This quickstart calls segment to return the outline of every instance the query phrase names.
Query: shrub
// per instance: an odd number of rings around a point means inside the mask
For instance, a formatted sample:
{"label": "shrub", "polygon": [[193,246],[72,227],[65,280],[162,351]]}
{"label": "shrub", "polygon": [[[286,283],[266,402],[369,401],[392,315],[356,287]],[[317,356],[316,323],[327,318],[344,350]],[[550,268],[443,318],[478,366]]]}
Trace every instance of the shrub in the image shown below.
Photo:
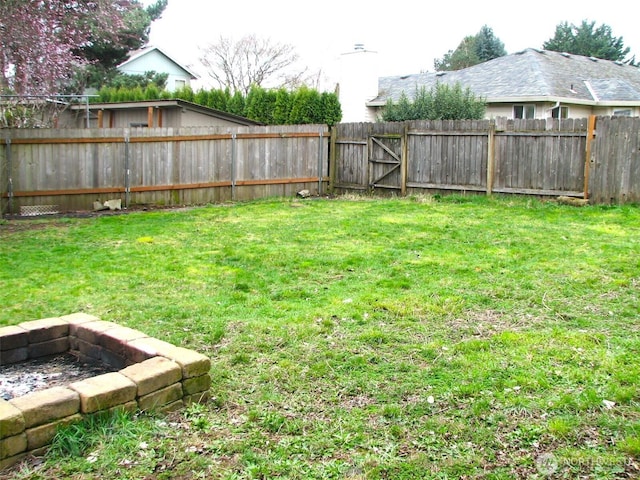
{"label": "shrub", "polygon": [[412,102],[403,91],[398,103],[394,103],[390,100],[384,108],[382,114],[382,121],[427,120],[483,119],[486,109],[486,101],[475,96],[468,87],[464,90],[459,83],[453,85],[438,83],[429,90],[424,87],[417,90]]}
{"label": "shrub", "polygon": [[276,90],[253,86],[246,97],[238,90],[232,96],[228,89],[223,90],[217,89],[207,90],[201,89],[195,92],[188,86],[172,92],[159,88],[153,83],[143,87],[104,87],[98,91],[98,98],[93,98],[91,102],[123,102],[139,100],[172,99],[180,99],[236,115],[243,116],[268,125],[301,124],[322,124],[333,125],[339,122],[342,115],[340,103],[336,94],[326,92],[320,93],[316,90],[305,87],[292,91],[282,88]]}

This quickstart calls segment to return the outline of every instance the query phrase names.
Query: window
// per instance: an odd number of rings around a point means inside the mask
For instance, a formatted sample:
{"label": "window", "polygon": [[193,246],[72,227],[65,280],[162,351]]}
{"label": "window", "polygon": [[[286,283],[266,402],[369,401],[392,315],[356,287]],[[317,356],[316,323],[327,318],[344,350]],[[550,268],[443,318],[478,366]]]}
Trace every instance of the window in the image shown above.
{"label": "window", "polygon": [[176,79],[174,83],[175,87],[175,90],[178,90],[186,87],[186,81],[184,80]]}
{"label": "window", "polygon": [[559,106],[552,109],[552,118],[557,119],[564,119],[568,118],[569,108],[566,106]]}
{"label": "window", "polygon": [[513,110],[513,115],[515,119],[531,119],[535,118],[535,105],[514,105]]}
{"label": "window", "polygon": [[626,109],[624,110],[614,110],[613,115],[616,116],[631,116],[631,111],[630,109]]}

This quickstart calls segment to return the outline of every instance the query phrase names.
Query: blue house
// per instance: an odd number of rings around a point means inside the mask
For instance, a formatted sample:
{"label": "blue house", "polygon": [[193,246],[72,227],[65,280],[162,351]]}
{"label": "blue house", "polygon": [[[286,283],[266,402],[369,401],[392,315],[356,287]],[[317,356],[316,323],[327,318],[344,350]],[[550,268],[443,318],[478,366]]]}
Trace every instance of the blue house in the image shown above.
{"label": "blue house", "polygon": [[134,75],[142,75],[150,71],[169,74],[166,86],[167,90],[174,91],[191,85],[191,80],[195,80],[199,77],[187,67],[179,63],[157,47],[148,47],[132,53],[129,59],[118,65],[117,69],[122,73]]}

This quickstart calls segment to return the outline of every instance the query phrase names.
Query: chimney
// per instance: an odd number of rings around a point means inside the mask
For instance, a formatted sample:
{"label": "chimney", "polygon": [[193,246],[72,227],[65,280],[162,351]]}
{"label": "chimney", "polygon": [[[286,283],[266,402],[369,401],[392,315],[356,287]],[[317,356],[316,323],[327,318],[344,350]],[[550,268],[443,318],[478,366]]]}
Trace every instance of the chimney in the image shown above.
{"label": "chimney", "polygon": [[339,96],[343,115],[342,122],[364,122],[375,121],[375,113],[367,107],[366,103],[378,95],[378,57],[377,52],[366,49],[364,43],[355,43],[353,50],[343,53],[340,58]]}

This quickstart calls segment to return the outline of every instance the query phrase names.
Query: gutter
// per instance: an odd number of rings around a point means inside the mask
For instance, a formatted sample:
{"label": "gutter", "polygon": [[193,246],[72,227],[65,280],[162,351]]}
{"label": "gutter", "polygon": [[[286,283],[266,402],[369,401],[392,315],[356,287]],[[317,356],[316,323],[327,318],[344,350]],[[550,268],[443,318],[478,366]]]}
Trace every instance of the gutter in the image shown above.
{"label": "gutter", "polygon": [[[528,97],[524,96],[522,97],[488,97],[484,99],[487,104],[506,103],[539,103],[558,102],[567,105],[580,105],[596,107],[640,107],[640,100],[618,101],[606,101],[594,100],[566,97],[556,97],[534,96]],[[366,107],[384,107],[387,101],[374,101],[366,102]]]}

